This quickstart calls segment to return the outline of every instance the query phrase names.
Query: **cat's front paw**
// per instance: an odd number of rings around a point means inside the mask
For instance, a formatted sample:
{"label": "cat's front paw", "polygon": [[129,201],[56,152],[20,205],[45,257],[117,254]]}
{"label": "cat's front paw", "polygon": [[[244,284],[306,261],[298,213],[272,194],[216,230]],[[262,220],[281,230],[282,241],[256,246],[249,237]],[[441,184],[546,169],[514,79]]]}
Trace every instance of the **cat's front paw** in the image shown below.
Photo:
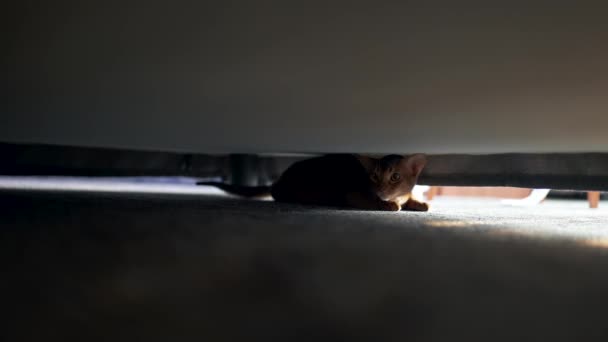
{"label": "cat's front paw", "polygon": [[419,207],[419,211],[424,211],[424,212],[428,211],[430,207],[428,203],[422,202]]}
{"label": "cat's front paw", "polygon": [[382,210],[389,211],[399,211],[401,210],[401,206],[396,202],[390,201],[384,201],[386,202],[382,202]]}
{"label": "cat's front paw", "polygon": [[414,211],[420,211],[425,212],[429,210],[429,204],[424,202],[412,201],[408,201],[405,206],[406,211],[407,210]]}

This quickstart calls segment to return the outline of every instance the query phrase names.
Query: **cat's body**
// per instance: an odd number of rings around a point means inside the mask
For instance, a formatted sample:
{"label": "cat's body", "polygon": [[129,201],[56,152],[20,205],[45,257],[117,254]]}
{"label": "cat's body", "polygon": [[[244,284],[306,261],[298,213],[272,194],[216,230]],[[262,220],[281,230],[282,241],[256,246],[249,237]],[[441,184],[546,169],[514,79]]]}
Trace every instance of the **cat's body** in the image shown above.
{"label": "cat's body", "polygon": [[419,174],[426,162],[425,156],[418,154],[407,158],[395,155],[391,155],[380,159],[348,154],[332,154],[305,160],[296,163],[289,167],[271,187],[242,187],[219,183],[198,183],[208,185],[214,185],[230,193],[248,197],[252,197],[270,193],[276,201],[281,202],[329,206],[370,210],[379,210],[396,211],[402,209],[424,211],[428,210],[428,205],[417,201],[411,198],[411,192]]}

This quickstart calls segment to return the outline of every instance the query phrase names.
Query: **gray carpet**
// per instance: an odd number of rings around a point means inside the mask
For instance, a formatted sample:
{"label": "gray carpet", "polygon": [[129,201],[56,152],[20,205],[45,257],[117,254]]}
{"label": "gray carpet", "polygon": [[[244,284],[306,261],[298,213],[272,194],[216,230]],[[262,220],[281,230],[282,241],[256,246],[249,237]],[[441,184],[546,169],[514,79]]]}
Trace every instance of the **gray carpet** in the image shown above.
{"label": "gray carpet", "polygon": [[608,254],[603,246],[608,238],[608,210],[587,210],[584,202],[548,202],[532,208],[510,208],[497,202],[461,201],[440,198],[429,213],[394,213],[350,211],[277,204],[269,201],[248,201],[215,194],[200,194],[201,188],[188,194],[148,192],[29,191],[5,189],[0,192],[1,261],[3,273],[1,302],[6,324],[2,328],[3,341],[58,339],[89,341],[190,341],[281,340],[418,341],[473,340],[494,341],[531,340],[538,341],[607,340],[608,332],[604,314],[608,311]]}

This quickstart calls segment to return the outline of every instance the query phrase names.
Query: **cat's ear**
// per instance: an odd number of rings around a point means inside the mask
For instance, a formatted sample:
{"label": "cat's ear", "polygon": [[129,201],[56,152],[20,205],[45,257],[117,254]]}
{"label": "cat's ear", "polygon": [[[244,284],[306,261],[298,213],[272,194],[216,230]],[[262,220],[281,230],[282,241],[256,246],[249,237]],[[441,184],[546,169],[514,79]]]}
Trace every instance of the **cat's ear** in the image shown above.
{"label": "cat's ear", "polygon": [[405,164],[409,174],[413,177],[417,178],[425,166],[427,162],[426,156],[423,154],[415,154],[410,156],[406,159],[406,164]]}
{"label": "cat's ear", "polygon": [[371,173],[375,168],[378,160],[375,158],[370,157],[361,155],[356,155],[356,157],[368,173]]}

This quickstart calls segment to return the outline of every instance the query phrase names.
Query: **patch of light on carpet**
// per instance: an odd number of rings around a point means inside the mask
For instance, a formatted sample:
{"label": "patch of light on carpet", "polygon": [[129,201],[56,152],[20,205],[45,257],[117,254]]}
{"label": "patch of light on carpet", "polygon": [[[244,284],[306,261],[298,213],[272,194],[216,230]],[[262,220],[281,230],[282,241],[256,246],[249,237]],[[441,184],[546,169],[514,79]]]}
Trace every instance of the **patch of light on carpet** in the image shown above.
{"label": "patch of light on carpet", "polygon": [[608,248],[608,238],[597,238],[593,239],[581,240],[580,243],[584,245],[584,246],[598,248]]}
{"label": "patch of light on carpet", "polygon": [[224,194],[224,192],[216,188],[208,186],[197,186],[193,183],[173,182],[160,183],[156,182],[132,182],[120,180],[119,178],[113,179],[78,177],[57,177],[21,176],[14,177],[0,176],[0,190],[54,191],[95,192],[145,193],[188,194]]}
{"label": "patch of light on carpet", "polygon": [[472,222],[461,220],[431,220],[425,223],[427,224],[427,225],[432,227],[443,228],[450,228],[469,227],[473,224]]}

